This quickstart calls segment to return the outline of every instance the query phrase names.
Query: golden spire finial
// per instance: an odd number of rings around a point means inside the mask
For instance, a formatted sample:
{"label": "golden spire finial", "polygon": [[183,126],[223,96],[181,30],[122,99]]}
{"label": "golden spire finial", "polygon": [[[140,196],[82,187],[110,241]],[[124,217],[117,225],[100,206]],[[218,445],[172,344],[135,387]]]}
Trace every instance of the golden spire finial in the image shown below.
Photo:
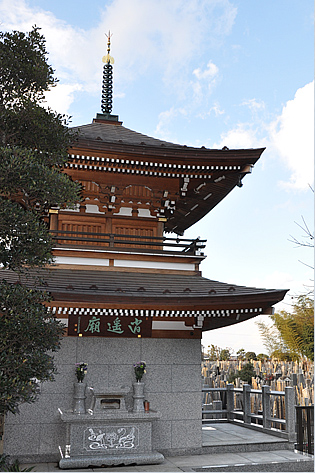
{"label": "golden spire finial", "polygon": [[109,30],[108,36],[105,32],[105,36],[108,38],[107,45],[107,55],[102,58],[103,63],[114,64],[114,58],[109,54],[110,52],[110,39],[112,35]]}

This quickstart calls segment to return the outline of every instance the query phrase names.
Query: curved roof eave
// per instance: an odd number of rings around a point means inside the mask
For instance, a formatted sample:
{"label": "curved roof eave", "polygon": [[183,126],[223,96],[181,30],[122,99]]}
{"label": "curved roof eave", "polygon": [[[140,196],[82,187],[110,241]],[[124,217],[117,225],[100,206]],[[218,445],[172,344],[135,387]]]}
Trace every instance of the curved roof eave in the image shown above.
{"label": "curved roof eave", "polygon": [[[78,271],[74,269],[61,269],[50,267],[49,269],[33,271],[29,270],[26,276],[21,276],[21,282],[29,287],[36,287],[40,290],[49,292],[53,298],[63,302],[105,304],[119,304],[123,305],[134,304],[158,306],[163,304],[163,300],[167,306],[188,306],[206,310],[207,306],[218,308],[221,306],[227,308],[242,305],[254,305],[271,306],[283,299],[288,290],[282,289],[265,289],[233,285],[212,280],[199,276],[171,274],[100,271],[92,270]],[[14,272],[3,269],[0,273],[0,279],[5,279],[15,284],[18,280]]]}
{"label": "curved roof eave", "polygon": [[176,195],[172,199],[176,204],[171,208],[163,209],[164,231],[183,235],[186,230],[201,219],[210,211],[237,186],[242,187],[241,181],[246,174],[250,173],[253,166],[260,157],[265,148],[249,149],[229,149],[225,147],[221,150],[202,147],[198,148],[171,143],[147,136],[124,127],[120,123],[101,121],[90,124],[72,128],[73,132],[77,134],[69,151],[70,166],[74,169],[78,166],[83,169],[118,171],[120,173],[134,173],[138,179],[149,177],[178,179]]}
{"label": "curved roof eave", "polygon": [[196,147],[178,144],[161,140],[133,131],[122,126],[98,124],[93,123],[91,124],[74,127],[69,129],[77,134],[72,144],[73,148],[82,148],[88,150],[111,150],[116,152],[120,150],[125,153],[132,153],[166,156],[172,155],[174,157],[205,158],[236,159],[242,156],[247,158],[253,160],[252,165],[258,160],[265,148],[233,149],[229,149],[225,147],[222,149],[213,149],[202,146],[200,148]]}

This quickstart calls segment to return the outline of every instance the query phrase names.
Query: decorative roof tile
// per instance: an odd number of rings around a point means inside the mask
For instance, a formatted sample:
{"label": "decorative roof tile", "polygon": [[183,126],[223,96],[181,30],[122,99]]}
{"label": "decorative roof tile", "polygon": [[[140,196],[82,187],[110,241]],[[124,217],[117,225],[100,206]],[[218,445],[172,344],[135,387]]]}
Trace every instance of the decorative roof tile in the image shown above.
{"label": "decorative roof tile", "polygon": [[[75,301],[76,294],[89,295],[93,287],[99,296],[119,295],[120,300],[131,297],[135,299],[156,298],[174,298],[188,299],[205,297],[212,301],[218,297],[231,298],[264,295],[272,295],[276,298],[279,293],[284,294],[285,290],[259,288],[233,285],[205,278],[201,276],[172,274],[144,273],[111,271],[76,270],[51,268],[46,270],[29,271],[26,276],[21,275],[20,281],[28,287],[37,287],[42,290],[49,288],[50,293],[67,294],[70,289]],[[0,280],[5,278],[8,282],[15,283],[18,278],[14,272],[7,270],[0,270]]]}

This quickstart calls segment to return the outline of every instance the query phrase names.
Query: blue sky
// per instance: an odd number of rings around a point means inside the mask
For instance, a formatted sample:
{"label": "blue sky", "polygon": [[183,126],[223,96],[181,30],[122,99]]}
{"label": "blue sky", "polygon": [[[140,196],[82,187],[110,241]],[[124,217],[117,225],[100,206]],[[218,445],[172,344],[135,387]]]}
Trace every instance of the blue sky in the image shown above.
{"label": "blue sky", "polygon": [[[313,3],[309,0],[266,0],[262,2],[249,0],[81,0],[0,0],[0,26],[2,30],[14,29],[28,31],[35,24],[40,27],[47,40],[49,59],[60,82],[47,96],[47,102],[54,110],[71,115],[73,126],[90,123],[100,109],[102,58],[106,53],[106,33],[113,32],[111,54],[114,58],[114,114],[118,114],[125,126],[139,132],[176,143],[213,148],[244,148],[267,147],[251,174],[244,178],[242,188],[237,188],[207,216],[184,234],[188,238],[200,237],[208,240],[206,252],[207,258],[202,265],[203,275],[208,278],[230,283],[267,288],[290,288],[290,296],[303,294],[312,283],[313,271],[303,263],[313,265],[312,249],[296,247],[290,240],[290,234],[303,241],[303,232],[296,223],[302,224],[302,215],[313,231],[313,193],[309,187],[314,181],[313,161],[314,101],[313,40],[314,20]],[[233,327],[208,332],[204,338],[204,345],[215,344],[225,348],[265,351],[254,320]],[[289,310],[292,299],[288,297],[276,308]]]}

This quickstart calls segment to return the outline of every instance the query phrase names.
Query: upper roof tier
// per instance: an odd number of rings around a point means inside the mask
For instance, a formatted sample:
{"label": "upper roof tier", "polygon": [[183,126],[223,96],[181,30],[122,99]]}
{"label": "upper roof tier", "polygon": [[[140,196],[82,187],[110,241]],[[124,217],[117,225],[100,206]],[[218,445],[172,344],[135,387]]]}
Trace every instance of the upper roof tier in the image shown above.
{"label": "upper roof tier", "polygon": [[[142,146],[144,145],[157,147],[180,148],[187,148],[187,147],[157,139],[134,131],[122,126],[122,122],[109,120],[103,120],[95,118],[92,124],[89,124],[72,128],[72,130],[79,132],[79,140],[95,141],[93,140],[103,141],[107,143],[114,143],[118,144]],[[103,126],[108,125],[110,126]]]}
{"label": "upper roof tier", "polygon": [[[155,216],[165,219],[165,232],[172,232],[182,235],[185,230],[198,221],[220,202],[235,186],[241,187],[243,177],[248,174],[263,152],[265,148],[229,150],[226,146],[222,149],[197,148],[163,141],[131,130],[123,126],[116,116],[105,114],[98,114],[91,124],[70,128],[76,134],[71,148],[68,167],[69,171],[82,170],[96,172],[111,173],[112,185],[122,183],[127,175],[131,185],[151,187],[155,199],[160,200],[161,205]],[[115,202],[119,201],[118,195]]]}
{"label": "upper roof tier", "polygon": [[219,157],[227,159],[239,157],[241,153],[247,156],[256,157],[251,163],[255,163],[265,148],[255,149],[245,149],[229,150],[226,146],[222,149],[210,149],[203,146],[199,148],[182,145],[162,140],[145,135],[122,126],[122,122],[99,117],[116,117],[116,116],[104,114],[97,114],[97,118],[90,124],[82,125],[70,128],[73,132],[78,134],[75,139],[74,146],[78,144],[93,146],[93,149],[106,149],[110,144],[120,146],[130,146],[136,150],[138,146],[142,149],[142,153],[150,152],[149,148],[153,147],[155,153],[169,153],[169,151],[176,156],[194,156],[199,158],[206,157]]}

